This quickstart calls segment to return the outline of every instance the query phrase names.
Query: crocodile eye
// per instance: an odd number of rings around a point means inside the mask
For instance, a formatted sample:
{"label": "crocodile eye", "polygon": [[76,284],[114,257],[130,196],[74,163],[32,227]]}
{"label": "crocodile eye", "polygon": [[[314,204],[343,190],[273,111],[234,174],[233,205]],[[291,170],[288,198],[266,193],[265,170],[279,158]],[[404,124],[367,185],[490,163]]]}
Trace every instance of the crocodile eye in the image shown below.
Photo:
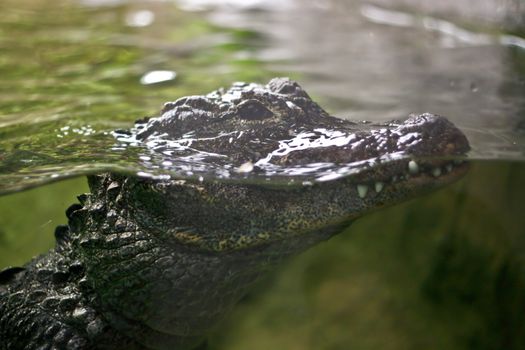
{"label": "crocodile eye", "polygon": [[306,92],[300,87],[298,83],[288,78],[273,78],[268,84],[268,88],[272,91],[282,94],[294,96],[299,97],[309,98]]}
{"label": "crocodile eye", "polygon": [[240,119],[251,120],[261,120],[270,118],[274,116],[274,113],[267,108],[264,104],[257,100],[253,99],[249,99],[240,103],[237,107],[237,114]]}

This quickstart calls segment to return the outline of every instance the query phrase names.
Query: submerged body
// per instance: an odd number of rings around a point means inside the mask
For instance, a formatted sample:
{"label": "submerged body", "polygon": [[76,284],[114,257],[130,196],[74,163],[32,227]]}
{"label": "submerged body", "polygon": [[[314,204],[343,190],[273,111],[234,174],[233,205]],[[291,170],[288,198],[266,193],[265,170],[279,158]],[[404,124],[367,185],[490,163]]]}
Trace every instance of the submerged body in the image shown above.
{"label": "submerged body", "polygon": [[160,117],[139,122],[129,134],[138,142],[143,142],[173,157],[173,150],[167,151],[173,140],[184,140],[186,146],[181,152],[191,151],[224,161],[238,173],[269,173],[284,169],[296,169],[319,163],[341,165],[348,173],[332,172],[301,186],[271,185],[271,181],[174,180],[167,178],[146,178],[109,173],[89,176],[90,194],[79,196],[79,203],[67,209],[68,225],[56,228],[56,249],[20,268],[11,268],[0,273],[0,349],[190,349],[198,345],[213,325],[220,321],[258,278],[284,259],[329,238],[367,212],[411,198],[448,184],[466,172],[467,165],[450,159],[468,152],[468,142],[462,133],[444,118],[427,114],[381,125],[358,124],[330,116],[308,97],[298,84],[287,79],[274,79],[268,85],[236,84],[228,91],[219,90],[205,96],[190,96],[166,104]]}

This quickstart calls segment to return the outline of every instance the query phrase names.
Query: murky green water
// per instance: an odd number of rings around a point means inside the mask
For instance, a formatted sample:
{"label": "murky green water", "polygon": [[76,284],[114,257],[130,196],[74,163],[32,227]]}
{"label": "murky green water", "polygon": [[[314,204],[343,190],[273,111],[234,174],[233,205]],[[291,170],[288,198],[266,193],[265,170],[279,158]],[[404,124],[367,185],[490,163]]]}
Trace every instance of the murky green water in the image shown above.
{"label": "murky green water", "polygon": [[525,177],[525,165],[521,163],[476,162],[466,178],[450,188],[400,206],[379,212],[358,221],[345,233],[293,260],[264,282],[260,292],[256,292],[241,305],[214,339],[223,349],[349,349],[521,349],[525,344],[525,317],[521,311],[525,309],[525,257],[523,248],[525,244],[525,223],[522,200],[525,188],[519,184]]}
{"label": "murky green water", "polygon": [[[406,11],[405,17],[392,17],[392,13],[357,2],[329,1],[325,3],[288,1],[246,6],[207,6],[204,0],[199,11],[185,2],[156,1],[72,1],[4,0],[0,4],[0,192],[12,192],[85,173],[108,169],[138,172],[145,165],[137,163],[138,152],[115,150],[115,139],[109,131],[130,127],[135,119],[156,113],[164,101],[190,94],[201,94],[238,80],[264,82],[276,74],[296,77],[310,94],[332,113],[346,118],[382,121],[425,110],[447,116],[466,132],[473,147],[470,157],[477,160],[466,179],[434,195],[371,215],[357,222],[348,232],[291,261],[260,284],[210,340],[213,349],[369,349],[520,349],[525,347],[525,223],[522,213],[525,193],[525,52],[518,37],[487,28],[472,31],[458,22],[455,28]],[[66,222],[62,211],[88,188],[81,177],[0,197],[0,266],[19,265],[52,246],[53,226]]]}
{"label": "murky green water", "polygon": [[[0,120],[0,192],[11,191],[79,174],[107,169],[141,170],[137,154],[117,152],[113,148],[116,142],[109,132],[119,128],[129,128],[135,120],[158,112],[164,102],[186,95],[210,91],[233,80],[267,80],[274,75],[270,70],[263,70],[263,64],[256,59],[243,56],[243,52],[255,50],[250,46],[258,34],[249,30],[230,28],[220,28],[206,21],[204,17],[180,11],[173,3],[134,4],[115,6],[84,6],[74,1],[57,1],[51,5],[33,1],[5,1],[0,5],[3,14],[0,21],[2,56],[0,63],[0,109],[2,116]],[[156,21],[149,26],[137,28],[132,18],[146,13]],[[154,72],[163,73],[157,79],[166,79],[166,71],[175,75],[175,79],[154,83]]]}

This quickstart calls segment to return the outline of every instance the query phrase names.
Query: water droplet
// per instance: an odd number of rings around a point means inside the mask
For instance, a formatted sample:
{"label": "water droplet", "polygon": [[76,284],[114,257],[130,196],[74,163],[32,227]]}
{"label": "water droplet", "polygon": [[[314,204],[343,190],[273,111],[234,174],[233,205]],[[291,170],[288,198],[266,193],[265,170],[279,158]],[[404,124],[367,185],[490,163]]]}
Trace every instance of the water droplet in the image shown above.
{"label": "water droplet", "polygon": [[174,80],[177,74],[173,71],[165,70],[158,70],[154,71],[151,71],[143,75],[140,80],[141,84],[146,85],[154,84],[167,81]]}
{"label": "water droplet", "polygon": [[137,176],[142,177],[152,177],[152,174],[146,172],[140,171],[138,173],[137,171]]}
{"label": "water droplet", "polygon": [[155,14],[151,11],[147,10],[139,10],[141,11],[137,11],[129,13],[128,13],[125,20],[126,24],[127,25],[133,27],[145,27],[150,25],[154,22],[155,18]]}

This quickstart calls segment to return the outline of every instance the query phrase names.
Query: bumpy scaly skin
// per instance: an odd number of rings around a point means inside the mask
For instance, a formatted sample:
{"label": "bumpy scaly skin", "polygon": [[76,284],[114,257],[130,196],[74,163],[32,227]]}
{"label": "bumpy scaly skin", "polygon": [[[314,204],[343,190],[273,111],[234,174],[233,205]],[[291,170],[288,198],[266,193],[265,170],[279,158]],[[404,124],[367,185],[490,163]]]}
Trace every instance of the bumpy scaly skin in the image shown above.
{"label": "bumpy scaly skin", "polygon": [[[466,165],[453,165],[445,160],[426,159],[415,166],[407,158],[379,162],[355,175],[307,186],[277,188],[256,184],[163,180],[155,180],[115,174],[89,176],[90,194],[79,196],[80,203],[70,207],[66,213],[69,219],[68,225],[56,228],[56,249],[20,268],[12,268],[0,273],[0,349],[190,349],[199,345],[208,330],[223,317],[247,291],[256,279],[288,256],[298,253],[339,232],[354,219],[371,210],[405,200],[450,183],[466,171]],[[275,149],[277,141],[264,143],[256,150],[250,140],[282,139],[320,126],[353,134],[357,143],[343,147],[323,147],[294,152],[269,159],[276,164],[301,164],[318,161],[346,162],[363,160],[401,152],[416,156],[450,156],[464,154],[469,149],[465,137],[446,119],[430,115],[414,116],[405,121],[374,127],[352,123],[328,116],[297,84],[286,79],[275,79],[266,86],[237,85],[227,92],[217,91],[207,96],[184,98],[166,105],[163,115],[139,126],[137,138],[145,140],[161,133],[175,138],[194,130],[203,137],[229,131],[242,130],[239,143],[224,142],[219,137],[197,142],[193,146],[206,151],[225,154],[236,164],[259,159]]]}

